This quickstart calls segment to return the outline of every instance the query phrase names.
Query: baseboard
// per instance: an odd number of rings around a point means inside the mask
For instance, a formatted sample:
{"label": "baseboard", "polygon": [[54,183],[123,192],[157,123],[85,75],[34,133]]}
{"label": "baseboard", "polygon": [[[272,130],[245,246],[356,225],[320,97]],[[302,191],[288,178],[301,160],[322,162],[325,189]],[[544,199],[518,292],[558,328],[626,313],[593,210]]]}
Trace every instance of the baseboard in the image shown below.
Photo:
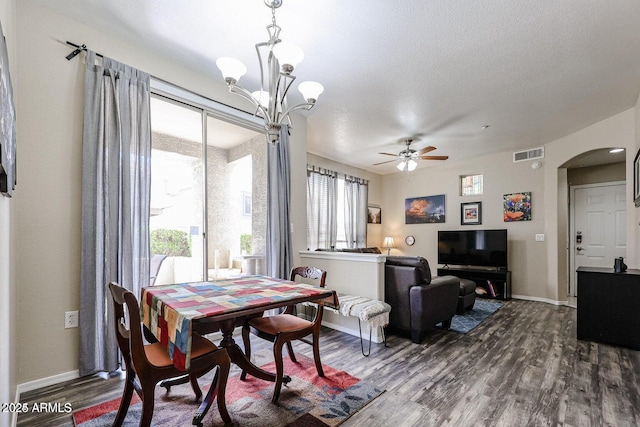
{"label": "baseboard", "polygon": [[559,306],[568,304],[567,303],[567,301],[561,301],[544,298],[528,296],[520,295],[512,295],[513,300],[514,299],[525,300],[546,303]]}
{"label": "baseboard", "polygon": [[[323,320],[322,325],[332,329],[352,335],[360,338],[360,331],[349,328]],[[372,332],[371,341],[375,343],[383,343],[384,341],[382,335],[378,332],[380,332],[380,328],[375,328]],[[362,336],[363,340],[368,341],[369,337],[369,331],[366,326],[363,326],[362,331]]]}
{"label": "baseboard", "polygon": [[23,393],[34,390],[53,385],[63,382],[79,378],[79,370],[68,372],[24,383],[18,384],[17,391],[16,395],[18,400],[21,393]]}

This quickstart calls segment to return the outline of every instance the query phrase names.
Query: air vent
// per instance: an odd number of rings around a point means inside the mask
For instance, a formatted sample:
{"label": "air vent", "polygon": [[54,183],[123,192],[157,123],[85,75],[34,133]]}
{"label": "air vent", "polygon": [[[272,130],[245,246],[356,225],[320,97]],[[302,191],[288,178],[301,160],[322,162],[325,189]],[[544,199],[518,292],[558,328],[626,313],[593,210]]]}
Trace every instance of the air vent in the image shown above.
{"label": "air vent", "polygon": [[513,153],[513,162],[518,162],[536,159],[544,158],[544,147],[540,147],[528,150],[516,152]]}

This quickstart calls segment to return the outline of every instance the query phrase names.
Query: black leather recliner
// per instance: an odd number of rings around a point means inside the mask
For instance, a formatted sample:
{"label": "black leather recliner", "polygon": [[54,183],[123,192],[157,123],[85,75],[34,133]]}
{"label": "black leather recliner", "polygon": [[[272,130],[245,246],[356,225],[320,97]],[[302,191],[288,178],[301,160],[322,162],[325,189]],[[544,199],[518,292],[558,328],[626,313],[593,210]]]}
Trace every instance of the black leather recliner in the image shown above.
{"label": "black leather recliner", "polygon": [[391,307],[389,327],[393,330],[404,332],[410,332],[411,340],[415,343],[422,342],[426,333],[434,328],[440,322],[443,327],[448,329],[455,314],[460,290],[460,280],[453,276],[431,277],[431,272],[427,260],[422,257],[388,256],[385,265],[385,300]]}

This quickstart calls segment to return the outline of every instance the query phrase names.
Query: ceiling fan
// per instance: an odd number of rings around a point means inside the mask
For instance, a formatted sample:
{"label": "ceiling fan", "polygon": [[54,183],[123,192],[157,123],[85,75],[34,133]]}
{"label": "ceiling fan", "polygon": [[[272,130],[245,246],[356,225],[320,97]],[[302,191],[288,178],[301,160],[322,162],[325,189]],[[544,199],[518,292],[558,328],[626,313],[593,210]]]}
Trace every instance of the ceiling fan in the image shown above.
{"label": "ceiling fan", "polygon": [[436,147],[430,146],[425,147],[420,150],[415,150],[410,148],[411,143],[416,140],[413,138],[406,138],[402,140],[406,144],[406,148],[397,154],[385,153],[379,153],[379,154],[396,157],[397,159],[376,163],[374,166],[400,160],[397,167],[400,171],[407,169],[407,171],[413,171],[417,166],[416,160],[447,160],[449,156],[426,156],[424,155],[436,149]]}

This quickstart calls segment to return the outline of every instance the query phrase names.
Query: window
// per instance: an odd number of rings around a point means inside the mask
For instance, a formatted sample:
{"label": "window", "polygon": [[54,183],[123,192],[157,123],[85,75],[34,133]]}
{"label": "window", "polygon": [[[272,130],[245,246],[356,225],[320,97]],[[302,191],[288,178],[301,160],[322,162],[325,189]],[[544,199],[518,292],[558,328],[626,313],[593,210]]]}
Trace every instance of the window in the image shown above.
{"label": "window", "polygon": [[366,240],[368,182],[362,179],[340,174],[336,172],[311,166],[307,167],[307,245],[310,250],[319,249],[337,249],[359,247],[366,246]]}
{"label": "window", "polygon": [[483,195],[483,174],[476,174],[474,175],[466,175],[460,177],[461,185],[461,190],[460,194],[463,196],[472,195]]}
{"label": "window", "polygon": [[[345,225],[345,215],[336,214],[337,230],[335,245],[336,249],[349,248]],[[337,177],[337,191],[336,195],[337,199],[337,212],[341,213],[345,212],[345,181],[343,177]]]}
{"label": "window", "polygon": [[250,216],[252,212],[252,201],[251,194],[247,193],[243,193],[243,214],[246,216]]}

